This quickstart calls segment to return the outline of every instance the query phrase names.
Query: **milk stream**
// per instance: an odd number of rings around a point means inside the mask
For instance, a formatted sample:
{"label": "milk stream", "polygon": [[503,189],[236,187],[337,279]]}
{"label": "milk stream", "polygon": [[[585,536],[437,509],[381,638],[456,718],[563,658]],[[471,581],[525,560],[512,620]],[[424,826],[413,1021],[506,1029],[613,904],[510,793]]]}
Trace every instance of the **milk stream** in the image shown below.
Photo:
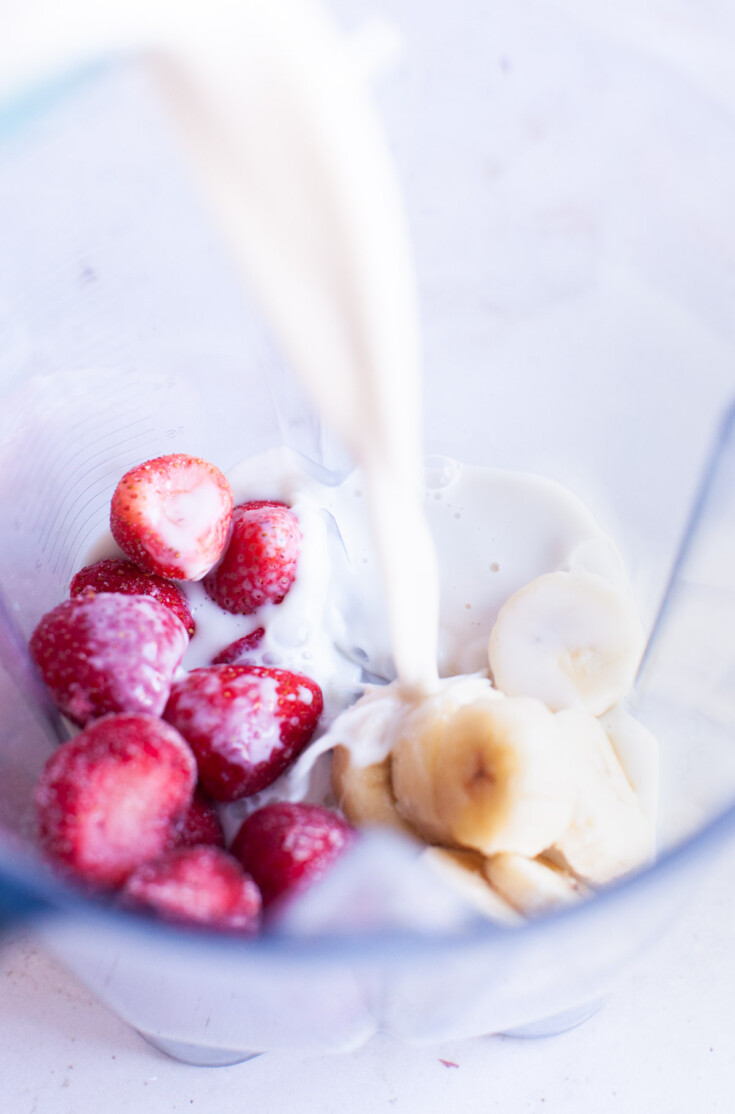
{"label": "milk stream", "polygon": [[196,54],[162,56],[154,62],[153,75],[172,114],[195,173],[224,232],[228,246],[274,324],[279,339],[325,420],[332,426],[360,468],[387,608],[394,665],[406,693],[428,692],[436,685],[439,590],[436,558],[421,501],[421,466],[419,342],[414,275],[401,199],[386,144],[359,74],[341,40],[316,4],[253,4],[250,10],[259,50],[249,49],[247,68],[238,49],[197,49]]}

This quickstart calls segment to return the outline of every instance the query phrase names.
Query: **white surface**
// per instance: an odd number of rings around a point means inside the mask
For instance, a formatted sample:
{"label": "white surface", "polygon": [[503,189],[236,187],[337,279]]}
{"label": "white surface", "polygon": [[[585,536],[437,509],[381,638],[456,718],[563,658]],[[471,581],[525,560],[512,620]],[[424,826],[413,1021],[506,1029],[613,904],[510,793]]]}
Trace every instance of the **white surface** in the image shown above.
{"label": "white surface", "polygon": [[539,1041],[492,1038],[414,1048],[378,1036],[352,1055],[307,1057],[294,1054],[269,1054],[230,1068],[194,1068],[166,1059],[99,1004],[75,979],[37,948],[28,932],[13,932],[0,954],[0,1109],[8,1114],[77,1114],[85,1110],[117,1114],[134,1111],[156,1114],[185,1111],[227,1114],[249,1110],[264,1114],[344,1114],[389,1110],[443,1114],[448,1111],[562,1114],[711,1114],[732,1109],[735,1068],[735,893],[735,851],[733,847],[717,866],[689,908],[664,939],[623,982],[602,1011],[583,1026],[561,1036]]}

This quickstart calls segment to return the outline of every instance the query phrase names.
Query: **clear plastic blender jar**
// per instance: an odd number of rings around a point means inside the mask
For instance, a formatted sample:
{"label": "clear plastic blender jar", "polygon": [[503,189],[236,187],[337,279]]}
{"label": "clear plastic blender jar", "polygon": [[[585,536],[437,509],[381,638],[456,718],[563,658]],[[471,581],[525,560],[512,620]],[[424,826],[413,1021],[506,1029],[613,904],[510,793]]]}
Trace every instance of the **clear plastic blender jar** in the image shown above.
{"label": "clear plastic blender jar", "polygon": [[[284,438],[318,456],[321,436],[252,305],[248,305],[149,85],[133,64],[81,74],[5,114],[0,139],[0,388],[0,487],[3,727],[0,736],[0,906],[7,916],[35,915],[41,937],[109,1006],[158,1046],[193,1063],[227,1063],[274,1047],[346,1051],[382,1028],[408,1041],[437,1040],[502,1031],[553,1032],[580,1019],[611,989],[621,969],[661,932],[735,826],[727,629],[734,565],[711,557],[728,553],[729,442],[725,434],[690,546],[678,570],[640,682],[636,713],[658,731],[662,749],[662,853],[656,865],[580,907],[513,930],[471,919],[450,927],[395,925],[358,933],[322,928],[296,938],[269,937],[243,942],[165,927],[84,898],[48,877],[32,850],[31,787],[54,744],[21,646],[42,613],[55,605],[106,522],[110,496],[120,474],[139,460],[177,450],[208,457],[224,469]],[[414,235],[423,319],[426,451],[553,476],[582,495],[622,546],[649,624],[658,611],[721,416],[732,393],[731,267],[732,118],[675,71],[564,18],[534,11],[480,14],[468,3],[451,26],[407,2],[398,13],[405,40],[405,59],[380,88]],[[400,857],[378,844],[368,847],[361,868],[367,887],[381,864],[399,879]]]}

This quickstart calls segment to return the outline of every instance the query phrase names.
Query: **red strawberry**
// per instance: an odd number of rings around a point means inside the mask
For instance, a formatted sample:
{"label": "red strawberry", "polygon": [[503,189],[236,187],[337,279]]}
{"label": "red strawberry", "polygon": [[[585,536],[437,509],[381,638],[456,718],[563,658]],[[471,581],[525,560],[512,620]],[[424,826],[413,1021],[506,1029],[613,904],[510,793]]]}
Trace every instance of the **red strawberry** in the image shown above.
{"label": "red strawberry", "polygon": [[144,573],[132,562],[116,558],[111,558],[99,561],[80,570],[72,579],[70,589],[71,598],[93,592],[139,595],[149,595],[171,609],[183,623],[190,637],[195,634],[195,624],[185,595],[175,584],[156,575]]}
{"label": "red strawberry", "polygon": [[173,685],[164,715],[182,734],[194,751],[203,788],[217,801],[232,801],[258,792],[272,783],[291,763],[310,741],[323,707],[322,693],[318,685],[306,676],[279,669],[244,665],[226,665],[195,669]]}
{"label": "red strawberry", "polygon": [[255,882],[245,874],[237,861],[230,855],[216,847],[198,846],[174,849],[156,860],[141,865],[128,879],[123,892],[125,903],[149,909],[164,919],[207,926],[212,928],[242,932],[251,935],[256,933],[260,924],[261,897]]}
{"label": "red strawberry", "polygon": [[75,723],[82,726],[91,720],[109,713],[122,712],[161,714],[165,706],[173,676],[182,659],[189,640],[184,626],[171,610],[151,597],[104,593],[67,600],[45,615],[30,638],[30,650],[59,709]]}
{"label": "red strawberry", "polygon": [[191,803],[197,770],[190,750],[176,730],[154,716],[123,714],[103,717],[61,746],[49,759],[37,785],[35,795],[41,847],[54,863],[92,885],[118,887],[138,865],[163,853],[171,841],[173,831]]}
{"label": "red strawberry", "polygon": [[239,614],[250,614],[266,603],[278,604],[282,601],[294,581],[301,548],[302,534],[297,518],[289,508],[281,503],[257,501],[239,505],[233,512],[231,537],[222,560],[205,579],[205,588],[212,599],[227,611]]}
{"label": "red strawberry", "polygon": [[317,805],[299,803],[277,802],[256,810],[242,824],[231,847],[231,852],[252,876],[260,889],[264,906],[303,889],[320,877],[356,838],[356,830],[343,818],[333,811]]}
{"label": "red strawberry", "polygon": [[248,664],[247,655],[254,651],[266,633],[263,627],[258,627],[247,635],[230,644],[217,655],[212,661],[212,665],[241,664]]}
{"label": "red strawberry", "polygon": [[232,516],[233,498],[229,483],[219,469],[203,460],[181,454],[172,454],[143,463],[125,474],[118,484],[112,497],[110,525],[113,536],[123,551],[143,571],[175,579],[199,580],[218,560],[224,549]]}
{"label": "red strawberry", "polygon": [[176,829],[173,836],[172,847],[189,847],[206,844],[224,848],[225,842],[222,827],[213,803],[198,786],[189,809]]}

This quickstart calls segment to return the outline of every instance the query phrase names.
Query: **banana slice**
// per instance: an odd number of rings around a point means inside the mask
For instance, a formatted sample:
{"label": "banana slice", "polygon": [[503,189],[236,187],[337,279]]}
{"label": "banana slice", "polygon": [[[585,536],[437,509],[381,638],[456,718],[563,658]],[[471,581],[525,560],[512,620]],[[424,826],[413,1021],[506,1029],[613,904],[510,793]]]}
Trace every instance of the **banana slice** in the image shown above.
{"label": "banana slice", "polygon": [[659,789],[659,746],[655,736],[619,704],[599,719],[628,780],[631,784],[644,812],[654,826],[657,822]]}
{"label": "banana slice", "polygon": [[437,876],[445,881],[448,886],[458,891],[469,904],[490,919],[501,924],[514,925],[521,923],[523,918],[490,885],[483,871],[485,860],[479,853],[467,850],[452,850],[436,847],[426,848],[419,857]]}
{"label": "banana slice", "polygon": [[428,700],[402,722],[402,733],[393,749],[392,777],[398,812],[429,842],[473,848],[489,855],[512,850],[533,857],[555,842],[570,824],[574,802],[574,781],[569,749],[553,715],[539,702],[529,698],[505,698],[493,695],[453,709]]}
{"label": "banana slice", "polygon": [[488,881],[513,908],[526,917],[535,917],[576,903],[590,896],[592,892],[578,880],[554,864],[540,859],[533,859],[514,853],[503,853],[484,860],[483,871]]}
{"label": "banana slice", "polygon": [[644,632],[628,591],[594,573],[558,571],[543,575],[513,594],[502,607],[490,635],[488,653],[491,672],[497,688],[510,696],[531,695],[542,701],[553,711],[578,707],[594,715],[603,714],[630,689],[644,646]]}
{"label": "banana slice", "polygon": [[401,831],[415,838],[415,833],[397,812],[391,781],[391,756],[380,762],[364,766],[357,765],[348,747],[338,744],[332,753],[331,782],[338,805],[351,823],[357,826],[382,826]]}
{"label": "banana slice", "polygon": [[652,818],[646,815],[600,722],[583,711],[570,710],[557,713],[556,718],[570,745],[577,779],[577,802],[571,825],[554,843],[553,852],[579,878],[594,884],[606,883],[647,862],[654,852],[654,826]]}

